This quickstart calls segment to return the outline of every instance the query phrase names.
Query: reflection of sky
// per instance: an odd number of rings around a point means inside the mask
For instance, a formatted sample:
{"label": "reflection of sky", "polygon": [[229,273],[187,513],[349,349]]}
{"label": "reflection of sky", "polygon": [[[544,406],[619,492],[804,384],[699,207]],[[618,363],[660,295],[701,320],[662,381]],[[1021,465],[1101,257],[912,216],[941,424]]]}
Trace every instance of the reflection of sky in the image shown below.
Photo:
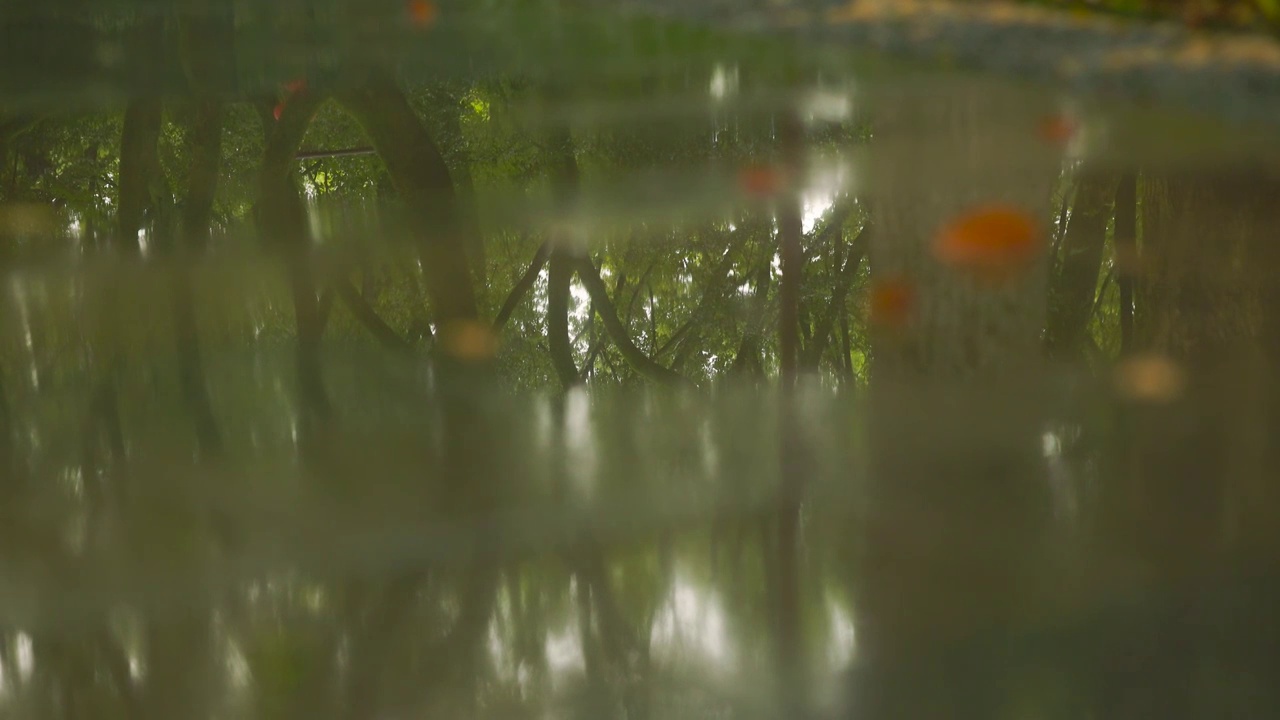
{"label": "reflection of sky", "polygon": [[727,633],[725,616],[722,604],[714,591],[695,585],[677,571],[668,597],[655,616],[651,632],[652,655],[665,660],[687,660],[703,664],[714,670],[731,671],[736,663],[736,657]]}
{"label": "reflection of sky", "polygon": [[854,625],[851,617],[847,609],[834,599],[828,599],[828,621],[830,630],[827,640],[826,656],[829,664],[828,668],[832,671],[838,672],[847,666],[852,659],[856,648],[856,638]]}
{"label": "reflection of sky", "polygon": [[[552,629],[548,632],[544,645],[548,669],[553,686],[559,686],[567,675],[579,673],[586,668],[581,640],[578,607],[575,602],[565,621],[560,627]],[[578,591],[576,579],[571,579],[567,590],[572,598]]]}

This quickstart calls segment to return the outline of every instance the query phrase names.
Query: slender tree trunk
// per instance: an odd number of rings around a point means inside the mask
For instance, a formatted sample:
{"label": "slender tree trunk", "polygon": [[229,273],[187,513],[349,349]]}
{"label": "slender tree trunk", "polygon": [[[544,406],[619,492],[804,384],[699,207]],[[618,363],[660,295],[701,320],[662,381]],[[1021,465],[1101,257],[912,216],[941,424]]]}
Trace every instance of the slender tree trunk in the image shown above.
{"label": "slender tree trunk", "polygon": [[559,248],[552,250],[549,265],[548,286],[547,323],[548,340],[552,362],[562,386],[566,390],[578,384],[580,379],[574,358],[570,338],[568,305],[573,271],[569,259],[563,250]]}
{"label": "slender tree trunk", "polygon": [[212,211],[220,159],[222,124],[220,102],[214,99],[201,99],[197,104],[190,133],[188,187],[182,221],[183,243],[177,257],[173,277],[172,297],[180,379],[184,395],[193,415],[201,454],[212,457],[222,455],[222,441],[206,385],[195,307],[191,264],[198,259],[208,244]]}
{"label": "slender tree trunk", "polygon": [[510,317],[523,299],[534,286],[539,275],[545,266],[550,253],[551,246],[550,241],[544,241],[537,250],[529,267],[523,275],[519,278],[501,307],[493,323],[494,330],[499,333],[505,326]]}
{"label": "slender tree trunk", "polygon": [[313,116],[323,99],[308,89],[293,95],[283,108],[278,121],[274,121],[270,113],[264,115],[264,127],[268,136],[259,177],[259,197],[256,209],[265,244],[279,252],[285,261],[295,313],[296,338],[295,355],[299,403],[303,420],[299,441],[304,445],[312,444],[317,428],[329,419],[330,407],[322,376],[320,348],[324,325],[309,257],[310,240],[305,208],[298,186],[294,157]]}
{"label": "slender tree trunk", "polygon": [[118,250],[127,255],[135,256],[139,253],[138,234],[143,227],[146,212],[154,206],[152,193],[161,171],[158,156],[158,140],[161,128],[163,107],[160,98],[133,99],[126,107],[122,131],[120,165],[118,184],[119,191],[116,242]]}

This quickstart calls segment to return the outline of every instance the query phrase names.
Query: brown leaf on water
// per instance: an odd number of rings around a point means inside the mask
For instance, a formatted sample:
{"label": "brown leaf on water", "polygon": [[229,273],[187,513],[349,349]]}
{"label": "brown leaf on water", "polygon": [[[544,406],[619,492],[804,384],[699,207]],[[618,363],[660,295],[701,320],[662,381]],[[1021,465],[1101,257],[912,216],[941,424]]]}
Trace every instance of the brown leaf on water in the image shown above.
{"label": "brown leaf on water", "polygon": [[488,325],[477,321],[467,320],[453,322],[441,329],[439,340],[444,352],[455,359],[468,362],[480,362],[494,358],[499,348],[499,338]]}
{"label": "brown leaf on water", "polygon": [[426,29],[434,25],[438,17],[439,10],[436,4],[430,0],[410,0],[406,6],[409,23],[417,29]]}
{"label": "brown leaf on water", "polygon": [[1134,401],[1150,403],[1168,403],[1178,398],[1183,392],[1186,382],[1185,371],[1174,361],[1164,356],[1156,354],[1135,355],[1120,361],[1114,369],[1113,378],[1117,391],[1122,397]]}
{"label": "brown leaf on water", "polygon": [[913,283],[901,276],[893,276],[873,281],[869,290],[868,305],[868,321],[873,326],[889,329],[900,329],[908,323],[915,305],[915,289]]}
{"label": "brown leaf on water", "polygon": [[998,204],[979,207],[954,219],[943,227],[938,234],[933,247],[935,257],[941,262],[986,284],[1002,284],[1027,271],[1041,251],[1043,243],[1034,218],[1019,208]]}
{"label": "brown leaf on water", "polygon": [[1054,146],[1064,146],[1074,139],[1078,131],[1078,124],[1067,115],[1059,113],[1042,118],[1037,126],[1037,133],[1042,140]]}
{"label": "brown leaf on water", "polygon": [[1140,252],[1134,244],[1124,244],[1115,246],[1113,263],[1117,271],[1123,276],[1137,276],[1141,274],[1142,268],[1142,260]]}
{"label": "brown leaf on water", "polygon": [[755,198],[766,198],[773,197],[780,193],[784,186],[784,174],[776,168],[763,165],[748,165],[740,170],[738,174],[738,186],[748,195]]}

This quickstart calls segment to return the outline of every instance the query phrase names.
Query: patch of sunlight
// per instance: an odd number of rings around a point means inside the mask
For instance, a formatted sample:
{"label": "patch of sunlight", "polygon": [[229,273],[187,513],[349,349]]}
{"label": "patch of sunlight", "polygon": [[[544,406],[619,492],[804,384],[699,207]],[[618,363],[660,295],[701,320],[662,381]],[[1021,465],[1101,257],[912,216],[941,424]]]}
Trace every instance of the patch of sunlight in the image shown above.
{"label": "patch of sunlight", "polygon": [[500,634],[498,618],[494,617],[489,624],[486,646],[494,669],[504,679],[511,675],[509,671],[512,664],[512,655],[508,646]]}
{"label": "patch of sunlight", "polygon": [[1061,454],[1061,442],[1057,434],[1050,431],[1046,431],[1041,435],[1042,447],[1042,451],[1045,457],[1055,457]]}
{"label": "patch of sunlight", "polygon": [[735,658],[727,632],[725,614],[720,600],[711,590],[697,587],[677,570],[670,594],[656,615],[651,632],[651,645],[657,653],[665,654],[668,659],[690,659],[703,662],[715,670],[731,672],[735,665]]}
{"label": "patch of sunlight", "polygon": [[590,415],[590,400],[585,388],[577,385],[566,393],[564,426],[567,471],[571,483],[584,498],[590,498],[594,492],[597,459],[595,449],[595,440]]}
{"label": "patch of sunlight", "polygon": [[580,322],[584,322],[588,319],[588,315],[590,311],[590,294],[575,276],[570,288],[570,293],[575,302],[575,306],[570,311],[570,316]]}
{"label": "patch of sunlight", "polygon": [[534,404],[534,430],[536,446],[543,449],[548,448],[551,442],[552,416],[549,398],[539,397]]}
{"label": "patch of sunlight", "polygon": [[[544,651],[552,684],[559,685],[566,675],[584,670],[585,662],[579,628],[578,610],[575,604],[569,613],[563,626],[548,633],[544,645]],[[569,596],[575,596],[577,592],[577,578],[571,578],[569,586]]]}
{"label": "patch of sunlight", "polygon": [[490,118],[490,104],[478,92],[472,91],[466,96],[466,101],[473,114],[483,121],[488,121]]}
{"label": "patch of sunlight", "polygon": [[834,205],[837,197],[847,192],[850,188],[852,177],[851,169],[845,164],[836,163],[826,167],[819,167],[812,172],[807,186],[802,196],[802,224],[804,233],[810,233],[819,221]]}
{"label": "patch of sunlight", "polygon": [[251,680],[250,666],[246,657],[235,641],[228,641],[227,645],[225,661],[228,677],[232,686],[237,689],[247,688]]}
{"label": "patch of sunlight", "polygon": [[853,94],[852,90],[838,91],[829,89],[819,88],[806,94],[801,100],[799,111],[803,118],[810,123],[816,122],[837,123],[846,121],[852,116],[853,100]]}
{"label": "patch of sunlight", "polygon": [[308,194],[307,211],[307,216],[309,232],[313,245],[319,245],[323,243],[324,239],[322,229],[322,221],[315,199],[314,185],[312,193]]}
{"label": "patch of sunlight", "polygon": [[[702,448],[702,459],[704,476],[710,478],[717,477],[720,466],[720,459],[716,444],[716,439],[712,429],[712,423],[708,420],[704,420],[699,426],[699,442]],[[707,370],[709,374],[714,374],[714,363],[718,358],[713,353],[709,358],[707,364]]]}
{"label": "patch of sunlight", "polygon": [[713,69],[709,84],[709,94],[715,100],[722,100],[734,94],[738,88],[739,73],[737,67],[727,68],[721,64],[716,64]]}
{"label": "patch of sunlight", "polygon": [[11,288],[18,311],[20,324],[22,328],[24,344],[29,362],[29,378],[33,389],[39,390],[39,377],[34,350],[34,342],[28,302],[29,289],[26,284],[16,277],[11,280]]}
{"label": "patch of sunlight", "polygon": [[545,317],[548,303],[547,301],[548,293],[548,271],[544,264],[544,268],[538,274],[531,292],[533,305],[539,317]]}
{"label": "patch of sunlight", "polygon": [[148,257],[149,251],[149,240],[147,231],[144,229],[140,229],[137,234],[137,238],[140,254],[144,258]]}
{"label": "patch of sunlight", "polygon": [[15,644],[15,660],[19,679],[24,682],[30,679],[34,668],[33,642],[31,636],[24,632],[19,632],[16,637]]}
{"label": "patch of sunlight", "polygon": [[830,633],[828,637],[827,656],[831,671],[840,671],[851,662],[856,652],[856,631],[851,617],[847,609],[843,607],[833,598],[828,598],[828,618]]}
{"label": "patch of sunlight", "polygon": [[319,613],[325,608],[325,600],[323,591],[319,588],[314,587],[302,589],[301,594],[302,603],[305,608],[314,613]]}

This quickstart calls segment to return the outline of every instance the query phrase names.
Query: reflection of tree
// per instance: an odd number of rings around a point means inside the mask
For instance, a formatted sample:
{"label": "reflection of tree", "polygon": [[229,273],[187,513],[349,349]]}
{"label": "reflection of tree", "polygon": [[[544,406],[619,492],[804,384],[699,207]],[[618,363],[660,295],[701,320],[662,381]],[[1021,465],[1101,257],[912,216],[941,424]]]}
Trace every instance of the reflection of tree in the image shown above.
{"label": "reflection of tree", "polygon": [[[228,76],[227,4],[214,3],[212,26],[175,16],[187,97],[129,99],[117,114],[0,117],[1,197],[54,208],[53,231],[29,232],[0,223],[6,271],[60,252],[95,262],[95,248],[131,258],[128,272],[164,279],[161,301],[122,281],[101,309],[89,292],[15,289],[0,404],[6,555],[71,577],[96,570],[77,533],[143,558],[121,570],[103,561],[96,582],[185,587],[174,609],[126,598],[127,622],[98,611],[68,630],[31,629],[35,671],[17,692],[34,717],[213,715],[232,682],[227,657],[242,657],[250,679],[236,701],[263,717],[362,717],[421,709],[467,717],[510,706],[551,711],[585,681],[595,710],[663,716],[662,691],[704,682],[683,664],[665,668],[649,642],[677,565],[722,594],[745,665],[756,663],[802,706],[806,667],[816,669],[829,593],[837,586],[856,598],[859,650],[885,712],[926,706],[945,717],[987,709],[991,684],[972,655],[938,659],[936,648],[1009,625],[1027,602],[1021,581],[1037,576],[1042,475],[1035,403],[974,393],[1034,371],[1044,351],[1073,365],[1102,366],[1111,351],[1153,350],[1216,373],[1190,393],[1203,416],[1191,429],[1124,407],[1113,445],[1063,440],[1099,477],[1089,525],[1115,566],[1142,561],[1165,582],[1231,548],[1272,548],[1274,391],[1248,392],[1260,369],[1232,374],[1250,352],[1261,367],[1279,358],[1267,202],[1276,193],[1267,178],[1074,170],[1057,254],[1006,288],[983,289],[933,261],[927,247],[939,223],[979,201],[1015,200],[1044,219],[1057,158],[1003,132],[1030,109],[994,94],[979,102],[960,90],[888,105],[871,147],[874,171],[864,197],[837,197],[807,218],[790,192],[745,207],[717,185],[705,215],[651,217],[632,175],[673,167],[656,185],[731,169],[780,144],[773,124],[754,115],[609,126],[586,103],[571,124],[552,111],[524,124],[520,83],[500,77],[414,83],[369,66],[307,77],[315,85],[278,98],[243,97]],[[658,538],[576,497],[566,394],[592,391],[590,407],[614,384],[632,392],[613,415],[589,415],[596,493],[704,512]],[[848,477],[853,411],[807,416],[834,402],[816,389],[868,383],[872,469],[865,517],[851,524],[837,501],[800,500],[802,480]],[[487,531],[446,533],[448,561],[376,556],[331,571],[323,554],[393,518],[415,530],[477,525]],[[869,336],[861,315],[867,280],[901,274],[915,284],[921,311],[901,332]],[[450,323],[492,328],[504,341],[494,364],[419,353]],[[549,438],[539,436],[488,394],[498,380],[523,389],[556,387]],[[573,529],[536,547],[511,547],[524,530],[491,519],[525,501],[552,507],[539,522]],[[586,676],[557,687],[545,646],[572,616]],[[254,232],[286,271],[263,281],[254,266],[230,280],[216,266]],[[666,102],[658,87],[688,82],[683,70],[581,90],[612,99]],[[223,353],[251,341],[258,376],[227,379]],[[242,551],[299,567],[285,579],[274,565],[245,590]],[[558,217],[548,226],[509,211],[546,189]],[[221,515],[211,530],[202,505],[242,492],[246,519]],[[855,130],[805,131],[814,150],[845,150]],[[270,347],[286,343],[294,388],[277,393]],[[488,657],[491,641],[532,679],[512,679]],[[343,378],[338,358],[349,351],[369,359]],[[0,660],[10,669],[18,630],[9,628]],[[843,542],[865,553],[858,562],[825,548]],[[612,542],[613,519],[643,548]],[[781,413],[764,389],[777,377],[783,385]],[[186,419],[167,427],[168,394]],[[1146,270],[1136,271],[1139,210]],[[296,448],[288,429],[296,406],[302,414]],[[96,312],[118,322],[85,333]],[[373,156],[328,152],[373,144]],[[260,462],[271,477],[242,480]],[[159,443],[180,460],[153,460]],[[401,412],[366,434],[366,421]],[[555,111],[580,99],[566,91]]]}

